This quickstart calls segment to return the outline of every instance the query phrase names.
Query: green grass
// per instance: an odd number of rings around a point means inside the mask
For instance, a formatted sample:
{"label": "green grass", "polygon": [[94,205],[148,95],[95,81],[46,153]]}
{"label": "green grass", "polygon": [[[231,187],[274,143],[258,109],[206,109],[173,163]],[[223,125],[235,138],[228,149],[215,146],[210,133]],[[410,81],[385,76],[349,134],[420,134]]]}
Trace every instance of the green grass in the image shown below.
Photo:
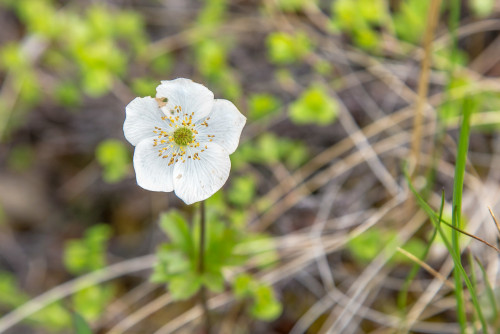
{"label": "green grass", "polygon": [[[440,235],[454,262],[457,276],[458,274],[459,288],[463,294],[462,280],[464,281],[470,293],[473,306],[480,321],[483,333],[488,333],[486,322],[477,297],[477,293],[462,264],[460,257],[460,253],[455,252],[453,246],[450,242],[440,226],[442,220],[440,215],[437,215],[434,211],[419,194],[409,180],[409,177],[407,173],[406,176],[410,189],[416,198],[419,205],[428,215]],[[460,323],[462,332],[466,332],[467,323],[465,320],[464,324]],[[465,310],[465,302],[463,298],[459,302],[457,299],[457,311],[459,306],[458,302],[462,303],[463,310]],[[457,284],[455,280],[455,293],[457,289]]]}

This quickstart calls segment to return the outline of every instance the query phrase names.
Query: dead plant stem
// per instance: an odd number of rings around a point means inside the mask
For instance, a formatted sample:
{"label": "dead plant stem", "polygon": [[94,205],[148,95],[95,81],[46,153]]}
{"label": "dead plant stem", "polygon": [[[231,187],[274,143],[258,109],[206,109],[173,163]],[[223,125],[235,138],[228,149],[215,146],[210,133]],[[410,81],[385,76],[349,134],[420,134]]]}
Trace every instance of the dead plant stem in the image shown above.
{"label": "dead plant stem", "polygon": [[428,15],[427,25],[424,37],[424,56],[421,63],[421,69],[418,86],[418,95],[416,103],[415,113],[411,143],[410,162],[411,173],[412,177],[415,175],[420,158],[422,140],[424,108],[426,103],[429,85],[430,68],[432,55],[431,54],[435,28],[436,28],[439,16],[439,11],[441,4],[441,0],[430,1],[430,5]]}

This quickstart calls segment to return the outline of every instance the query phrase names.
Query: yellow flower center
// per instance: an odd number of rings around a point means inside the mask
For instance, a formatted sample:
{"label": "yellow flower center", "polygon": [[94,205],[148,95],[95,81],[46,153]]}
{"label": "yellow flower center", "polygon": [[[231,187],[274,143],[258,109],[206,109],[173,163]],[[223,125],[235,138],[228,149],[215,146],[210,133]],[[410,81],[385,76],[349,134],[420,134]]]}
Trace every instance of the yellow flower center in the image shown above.
{"label": "yellow flower center", "polygon": [[174,142],[180,146],[185,146],[193,142],[193,134],[192,130],[186,127],[181,127],[177,129],[174,132],[173,136]]}
{"label": "yellow flower center", "polygon": [[[197,160],[201,160],[200,155],[206,150],[208,150],[208,146],[200,147],[200,142],[195,138],[198,134],[197,127],[192,120],[194,113],[188,114],[181,114],[182,110],[181,106],[174,106],[174,108],[168,111],[171,116],[162,116],[161,119],[165,121],[169,121],[168,126],[173,128],[174,132],[155,126],[153,133],[158,137],[153,139],[153,147],[158,147],[158,156],[164,159],[169,159],[168,166],[178,162],[185,163],[187,159]],[[200,149],[196,152],[191,155],[187,155],[187,147],[194,149]],[[208,121],[211,118],[207,117],[199,126],[209,127]],[[163,99],[157,98],[158,106],[161,108],[165,107]],[[209,143],[213,141],[215,135],[207,135]]]}

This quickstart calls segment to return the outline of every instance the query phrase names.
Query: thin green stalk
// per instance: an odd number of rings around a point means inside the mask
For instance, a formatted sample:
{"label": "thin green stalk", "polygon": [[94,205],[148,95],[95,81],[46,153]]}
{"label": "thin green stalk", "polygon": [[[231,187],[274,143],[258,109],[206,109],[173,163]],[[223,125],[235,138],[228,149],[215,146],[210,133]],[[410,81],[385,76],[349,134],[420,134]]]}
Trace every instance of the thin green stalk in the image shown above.
{"label": "thin green stalk", "polygon": [[[409,288],[420,267],[419,263],[414,263],[411,269],[409,274],[406,279],[400,292],[398,295],[398,306],[400,310],[404,310],[406,306],[408,293]],[[420,258],[421,261],[425,261],[431,246],[433,243],[438,232],[438,228],[435,228],[431,237],[424,251],[424,252]],[[444,206],[444,190],[443,190],[440,210],[440,214],[438,222],[440,222],[442,218],[442,214]]]}
{"label": "thin green stalk", "polygon": [[438,220],[437,215],[429,205],[425,201],[415,189],[410,181],[409,176],[407,172],[405,172],[405,176],[409,185],[410,189],[416,198],[418,203],[422,209],[426,212],[434,225],[437,229],[454,262],[459,274],[464,280],[466,285],[469,290],[474,308],[477,313],[479,319],[481,323],[483,333],[488,333],[488,328],[486,322],[482,313],[481,307],[478,300],[476,291],[473,286],[466,272],[461,263],[460,259],[460,255],[453,251],[452,245],[442,230],[440,223],[441,220]]}
{"label": "thin green stalk", "polygon": [[[469,250],[467,253],[468,256],[467,256],[469,264],[469,269],[471,282],[474,289],[476,291],[478,290],[478,286],[477,279],[474,266],[472,254]],[[474,312],[473,315],[473,323],[477,323],[477,316]]]}
{"label": "thin green stalk", "polygon": [[[206,226],[206,216],[205,203],[203,200],[200,204],[200,232],[198,266],[198,272],[200,276],[203,276],[205,271],[205,258]],[[203,310],[204,325],[203,332],[206,334],[211,334],[212,330],[210,315],[207,299],[207,293],[206,288],[204,284],[202,284],[199,295],[201,305]]]}
{"label": "thin green stalk", "polygon": [[[481,263],[478,258],[475,258],[476,263],[478,264],[482,273],[483,279],[486,289],[488,299],[491,305],[492,313],[490,314],[496,315],[500,314],[499,313],[498,306],[497,306],[495,294],[492,287],[487,275],[484,267]],[[496,319],[497,324],[500,324],[500,320]]]}
{"label": "thin green stalk", "polygon": [[460,10],[461,0],[451,0],[450,3],[449,29],[452,38],[452,68],[456,62],[458,58],[458,36],[457,32],[459,24],[460,18]]}
{"label": "thin green stalk", "polygon": [[[455,169],[452,212],[452,226],[461,228],[461,210],[463,182],[468,145],[470,118],[470,110],[466,107],[464,102],[463,108],[464,114],[463,116],[456,162]],[[458,50],[458,41],[457,32],[460,16],[460,0],[452,0],[450,3],[450,8],[449,27],[452,38],[452,66],[449,75],[450,81],[454,73]],[[454,272],[455,290],[455,296],[457,304],[457,315],[460,325],[462,333],[465,333],[467,320],[463,294],[463,288],[457,263],[455,262]],[[459,234],[457,230],[452,230],[452,250],[457,256],[458,261],[461,261],[460,256]]]}
{"label": "thin green stalk", "polygon": [[[457,151],[457,157],[455,167],[453,194],[452,213],[452,226],[462,229],[462,219],[461,215],[462,209],[462,198],[464,179],[469,142],[470,130],[470,118],[473,110],[470,98],[466,98],[463,105],[463,115]],[[454,274],[455,288],[455,294],[457,305],[457,316],[461,325],[462,332],[465,332],[466,314],[462,282],[457,264],[461,265],[459,237],[459,232],[453,228],[452,233],[452,251],[455,253],[458,263],[455,262]]]}

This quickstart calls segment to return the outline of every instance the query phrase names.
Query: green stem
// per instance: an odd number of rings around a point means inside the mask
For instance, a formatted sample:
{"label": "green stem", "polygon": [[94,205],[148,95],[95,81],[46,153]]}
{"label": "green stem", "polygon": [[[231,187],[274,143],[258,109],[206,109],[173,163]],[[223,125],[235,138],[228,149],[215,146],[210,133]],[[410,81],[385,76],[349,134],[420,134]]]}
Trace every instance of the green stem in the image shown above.
{"label": "green stem", "polygon": [[[203,281],[203,277],[205,270],[205,257],[206,225],[206,218],[205,203],[203,200],[200,204],[200,230],[199,251],[198,272]],[[203,311],[204,324],[203,325],[203,333],[208,334],[212,334],[211,325],[210,312],[208,307],[206,286],[202,284],[199,295],[200,301]]]}
{"label": "green stem", "polygon": [[[457,158],[455,168],[452,214],[452,225],[457,228],[462,229],[462,224],[461,214],[462,210],[462,196],[465,170],[467,158],[470,130],[470,119],[473,107],[471,104],[470,98],[466,98],[463,105],[463,115],[457,151]],[[452,232],[452,251],[454,252],[459,263],[455,263],[454,273],[455,287],[455,294],[457,302],[457,314],[461,327],[462,333],[465,332],[466,316],[465,304],[464,300],[461,274],[458,265],[461,265],[460,259],[461,253],[459,241],[459,232],[455,228]]]}
{"label": "green stem", "polygon": [[202,275],[204,273],[205,267],[204,261],[205,245],[205,239],[206,221],[205,206],[205,202],[203,201],[201,202],[200,203],[200,238],[198,264],[198,273]]}

